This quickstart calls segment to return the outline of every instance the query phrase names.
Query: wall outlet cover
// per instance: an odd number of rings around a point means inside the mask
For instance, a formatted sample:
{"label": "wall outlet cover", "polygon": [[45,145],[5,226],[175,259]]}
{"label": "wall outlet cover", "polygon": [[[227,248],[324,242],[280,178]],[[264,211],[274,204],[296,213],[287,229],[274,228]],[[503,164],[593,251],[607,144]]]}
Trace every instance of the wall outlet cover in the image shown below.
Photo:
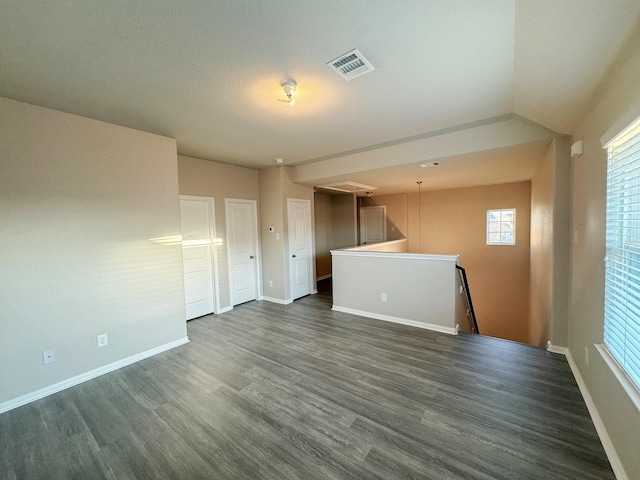
{"label": "wall outlet cover", "polygon": [[108,345],[108,336],[106,333],[97,336],[97,346],[100,348]]}
{"label": "wall outlet cover", "polygon": [[47,364],[55,362],[56,358],[56,354],[55,349],[51,349],[43,352],[43,364]]}

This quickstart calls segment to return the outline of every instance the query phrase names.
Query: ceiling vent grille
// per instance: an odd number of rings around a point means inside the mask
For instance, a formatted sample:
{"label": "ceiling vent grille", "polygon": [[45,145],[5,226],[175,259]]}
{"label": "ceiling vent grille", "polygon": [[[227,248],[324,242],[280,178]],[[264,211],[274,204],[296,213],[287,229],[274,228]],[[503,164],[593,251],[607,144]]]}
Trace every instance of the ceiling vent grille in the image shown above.
{"label": "ceiling vent grille", "polygon": [[371,63],[360,53],[358,49],[355,49],[331,61],[327,65],[339,75],[347,81],[349,81],[355,78],[370,72],[375,69]]}

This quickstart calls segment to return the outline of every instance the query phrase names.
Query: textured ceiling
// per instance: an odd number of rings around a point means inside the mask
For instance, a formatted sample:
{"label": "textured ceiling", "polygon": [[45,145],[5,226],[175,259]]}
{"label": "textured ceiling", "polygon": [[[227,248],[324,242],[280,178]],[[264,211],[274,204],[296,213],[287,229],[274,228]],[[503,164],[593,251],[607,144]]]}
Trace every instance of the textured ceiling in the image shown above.
{"label": "textured ceiling", "polygon": [[[640,4],[637,0],[423,0],[383,1],[361,0],[177,1],[0,0],[0,95],[30,103],[176,138],[180,154],[255,168],[271,165],[278,156],[288,165],[305,164],[446,129],[514,113],[560,133],[569,133],[586,108],[607,67],[638,25]],[[377,70],[346,83],[325,65],[330,60],[357,47]],[[294,79],[298,85],[295,106],[287,107],[276,100],[283,97],[279,83]]]}

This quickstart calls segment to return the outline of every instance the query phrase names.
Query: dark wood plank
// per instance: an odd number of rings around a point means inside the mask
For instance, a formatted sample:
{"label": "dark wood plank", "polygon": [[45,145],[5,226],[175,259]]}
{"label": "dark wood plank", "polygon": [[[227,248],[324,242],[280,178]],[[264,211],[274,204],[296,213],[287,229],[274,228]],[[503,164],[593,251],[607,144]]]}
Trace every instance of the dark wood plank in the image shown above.
{"label": "dark wood plank", "polygon": [[241,305],[222,315],[204,317],[188,322],[190,343],[25,406],[0,415],[0,479],[109,479],[240,478],[271,479],[417,478],[440,479],[615,479],[566,359],[537,348],[475,335],[451,336],[331,311],[331,298],[326,289],[323,294],[305,297],[288,306],[256,301]]}

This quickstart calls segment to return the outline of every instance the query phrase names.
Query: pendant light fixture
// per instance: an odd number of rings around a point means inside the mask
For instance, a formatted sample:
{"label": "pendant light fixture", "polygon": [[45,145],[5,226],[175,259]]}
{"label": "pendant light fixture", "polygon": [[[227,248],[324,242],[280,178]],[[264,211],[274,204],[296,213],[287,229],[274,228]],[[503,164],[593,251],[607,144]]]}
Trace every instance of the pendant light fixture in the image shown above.
{"label": "pendant light fixture", "polygon": [[421,184],[424,182],[421,180],[416,182],[418,186],[418,238],[419,240],[418,253],[421,253],[421,199]]}

